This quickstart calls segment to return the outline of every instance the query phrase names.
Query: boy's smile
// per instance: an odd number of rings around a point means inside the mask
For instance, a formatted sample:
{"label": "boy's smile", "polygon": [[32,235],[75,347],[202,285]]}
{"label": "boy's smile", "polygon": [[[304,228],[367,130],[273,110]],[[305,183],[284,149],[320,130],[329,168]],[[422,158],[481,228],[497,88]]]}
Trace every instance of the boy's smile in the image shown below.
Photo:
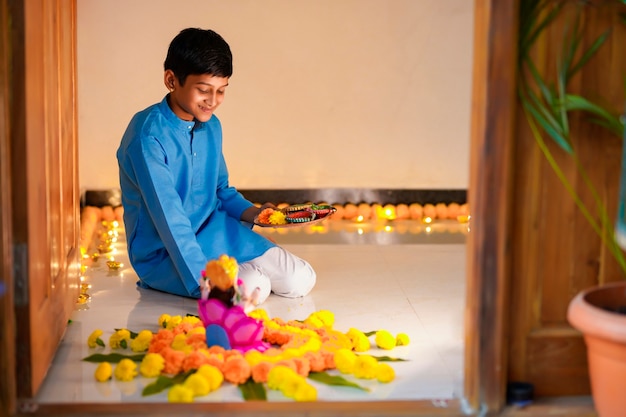
{"label": "boy's smile", "polygon": [[168,103],[173,112],[181,119],[189,121],[196,120],[201,122],[205,122],[209,120],[216,109],[222,102],[224,98],[225,90],[228,85],[229,77],[220,77],[207,74],[191,75],[187,76],[184,85],[180,84],[177,78],[172,71],[168,70],[165,73],[164,81],[170,92]]}

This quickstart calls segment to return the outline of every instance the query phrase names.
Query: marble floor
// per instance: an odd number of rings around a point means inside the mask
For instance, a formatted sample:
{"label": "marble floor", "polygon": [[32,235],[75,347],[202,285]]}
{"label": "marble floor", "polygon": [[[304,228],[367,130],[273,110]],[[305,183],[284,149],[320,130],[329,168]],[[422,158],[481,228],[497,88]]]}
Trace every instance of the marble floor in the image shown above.
{"label": "marble floor", "polygon": [[[426,229],[420,224],[408,222],[400,227],[398,222],[385,225],[326,225],[327,230],[301,228],[284,231],[265,229],[259,231],[310,262],[317,271],[318,281],[313,291],[305,298],[287,299],[272,295],[261,307],[272,317],[287,319],[303,319],[317,310],[331,310],[335,315],[335,328],[344,332],[353,327],[366,331],[385,329],[394,334],[402,332],[409,335],[411,344],[388,351],[373,348],[371,354],[379,356],[387,355],[408,360],[391,363],[396,372],[396,380],[388,384],[354,380],[370,388],[367,392],[345,387],[331,387],[312,382],[318,389],[318,400],[341,401],[409,400],[437,400],[459,399],[462,391],[464,340],[463,329],[465,298],[465,238],[467,226],[456,223],[433,225]],[[104,259],[97,260],[85,271],[84,279],[91,285],[88,302],[77,305],[53,363],[35,401],[41,403],[122,403],[167,401],[166,393],[142,397],[142,388],[154,380],[138,377],[130,382],[111,381],[99,384],[93,377],[97,365],[81,359],[98,350],[88,348],[86,341],[91,332],[98,328],[104,330],[104,341],[117,328],[125,327],[136,332],[145,329],[156,331],[158,317],[164,313],[172,315],[196,314],[195,301],[150,290],[140,290],[135,285],[137,278],[128,262],[122,230],[113,252],[115,260],[124,264],[119,270],[111,270]],[[243,400],[236,386],[226,385],[196,402],[239,402]],[[274,391],[269,391],[268,401],[291,401]]]}

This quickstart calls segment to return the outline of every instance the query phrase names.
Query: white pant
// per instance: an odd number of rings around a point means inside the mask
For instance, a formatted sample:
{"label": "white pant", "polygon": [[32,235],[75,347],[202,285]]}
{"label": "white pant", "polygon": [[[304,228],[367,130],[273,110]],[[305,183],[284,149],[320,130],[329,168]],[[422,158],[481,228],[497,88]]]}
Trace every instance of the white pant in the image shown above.
{"label": "white pant", "polygon": [[308,262],[287,251],[281,247],[277,246],[269,249],[262,255],[249,261],[239,264],[239,277],[244,283],[248,293],[258,287],[260,291],[258,299],[259,304],[265,301],[271,292],[284,297],[294,298],[304,296],[310,292],[316,281],[316,273]]}

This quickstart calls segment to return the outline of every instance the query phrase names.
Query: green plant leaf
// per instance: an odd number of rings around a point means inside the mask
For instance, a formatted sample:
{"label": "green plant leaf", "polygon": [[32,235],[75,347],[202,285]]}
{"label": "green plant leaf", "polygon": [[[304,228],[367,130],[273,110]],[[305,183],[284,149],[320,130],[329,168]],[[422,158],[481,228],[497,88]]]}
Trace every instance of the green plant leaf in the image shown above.
{"label": "green plant leaf", "polygon": [[313,380],[327,385],[336,386],[345,386],[354,388],[359,389],[365,391],[369,391],[369,389],[361,386],[353,382],[347,380],[341,376],[337,375],[331,375],[325,372],[311,372],[308,377]]}
{"label": "green plant leaf", "polygon": [[369,337],[375,335],[377,332],[377,330],[373,330],[375,331],[363,332],[366,337]]}
{"label": "green plant leaf", "polygon": [[606,127],[618,136],[623,137],[624,125],[618,116],[613,115],[609,111],[602,107],[581,96],[572,94],[567,94],[565,98],[563,105],[568,111],[581,111],[590,113],[599,117],[594,121]]}
{"label": "green plant leaf", "polygon": [[594,42],[583,54],[577,63],[571,67],[568,74],[568,78],[572,76],[587,64],[587,63],[604,43],[610,34],[610,29],[599,36]]}
{"label": "green plant leaf", "polygon": [[177,374],[172,377],[162,376],[164,375],[159,376],[154,382],[148,385],[144,388],[142,392],[142,396],[147,396],[157,394],[177,384],[183,383],[188,376],[195,372],[194,370],[183,373]]}
{"label": "green plant leaf", "polygon": [[97,345],[102,347],[106,347],[104,342],[101,338],[97,338],[95,342]]}
{"label": "green plant leaf", "polygon": [[103,362],[118,363],[123,359],[130,359],[135,362],[141,362],[146,354],[127,355],[116,353],[111,353],[109,354],[93,354],[87,357],[83,358],[83,361],[97,363]]}
{"label": "green plant leaf", "polygon": [[378,361],[381,362],[398,362],[409,361],[408,359],[396,358],[391,357],[387,356],[371,356],[374,358]]}
{"label": "green plant leaf", "polygon": [[243,384],[238,385],[238,387],[245,401],[252,401],[254,400],[259,401],[267,401],[267,394],[266,389],[263,383],[254,382],[254,379],[250,379]]}
{"label": "green plant leaf", "polygon": [[[139,334],[128,329],[125,329],[129,331],[131,340],[132,339],[135,339],[138,335]],[[119,331],[124,329],[118,328],[113,329],[117,332],[118,331]]]}
{"label": "green plant leaf", "polygon": [[[571,154],[573,152],[573,148],[569,142],[568,138],[564,137],[562,133],[555,128],[538,110],[533,107],[532,103],[531,103],[523,97],[522,102],[523,107],[529,112],[530,112],[540,126],[562,149]],[[531,93],[531,97],[533,96]]]}

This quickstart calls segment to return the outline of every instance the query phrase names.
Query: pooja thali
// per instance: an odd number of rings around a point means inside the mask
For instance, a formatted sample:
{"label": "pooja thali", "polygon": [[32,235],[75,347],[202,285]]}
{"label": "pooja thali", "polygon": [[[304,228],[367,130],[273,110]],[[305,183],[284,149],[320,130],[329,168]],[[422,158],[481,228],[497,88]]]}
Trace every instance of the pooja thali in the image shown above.
{"label": "pooja thali", "polygon": [[275,208],[265,208],[254,220],[254,224],[263,227],[283,228],[288,227],[295,227],[314,224],[323,221],[333,214],[336,210],[333,206],[321,204],[296,204],[281,209]]}

